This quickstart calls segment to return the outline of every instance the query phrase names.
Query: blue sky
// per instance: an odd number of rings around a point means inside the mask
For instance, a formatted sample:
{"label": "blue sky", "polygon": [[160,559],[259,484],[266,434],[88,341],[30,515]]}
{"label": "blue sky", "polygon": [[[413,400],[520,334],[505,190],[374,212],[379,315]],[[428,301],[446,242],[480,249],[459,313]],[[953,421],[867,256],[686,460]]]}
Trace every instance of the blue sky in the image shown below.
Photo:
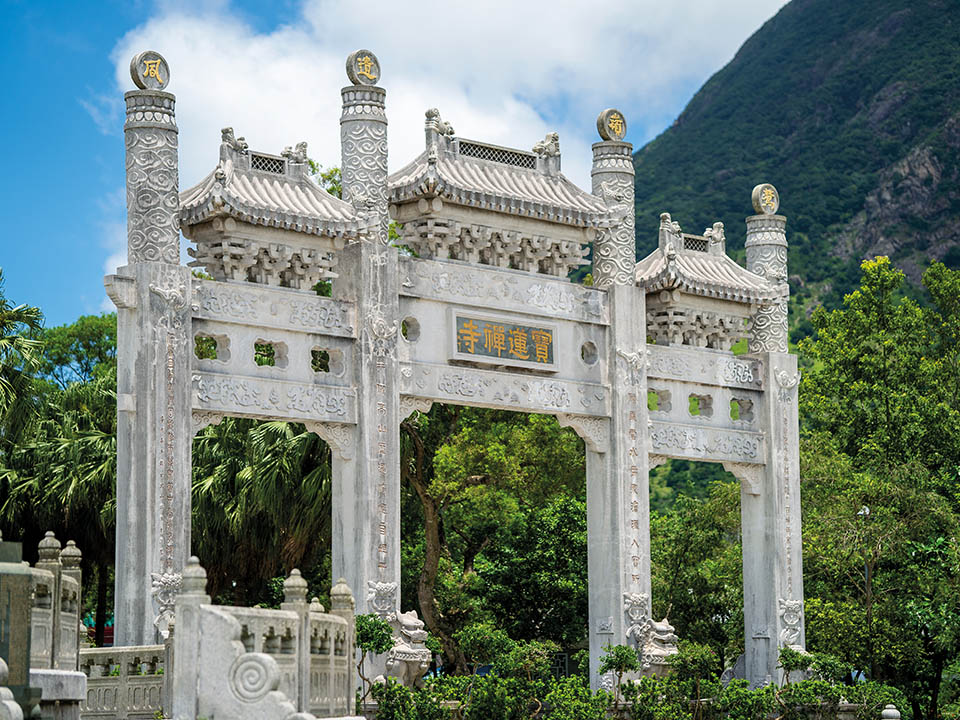
{"label": "blue sky", "polygon": [[423,110],[435,105],[461,136],[527,148],[549,131],[560,131],[564,173],[589,188],[589,144],[595,140],[593,121],[602,108],[615,105],[627,114],[630,140],[638,148],[668,126],[703,82],[732,58],[738,47],[785,3],[781,0],[689,0],[684,4],[650,0],[611,4],[499,0],[476,3],[404,3],[396,1],[292,0],[271,3],[211,1],[124,1],[0,0],[0,65],[4,72],[2,127],[6,164],[2,178],[8,225],[0,250],[7,299],[40,306],[49,326],[70,322],[80,315],[112,309],[101,284],[106,271],[125,261],[125,218],[122,92],[132,87],[126,70],[132,54],[150,48],[163,53],[171,65],[170,91],[177,94],[181,190],[195,184],[216,162],[220,128],[230,124],[256,148],[273,153],[306,138],[311,156],[326,165],[338,163],[339,88],[344,85],[343,58],[356,47],[367,47],[379,55],[388,96],[391,170],[401,167],[422,148]]}

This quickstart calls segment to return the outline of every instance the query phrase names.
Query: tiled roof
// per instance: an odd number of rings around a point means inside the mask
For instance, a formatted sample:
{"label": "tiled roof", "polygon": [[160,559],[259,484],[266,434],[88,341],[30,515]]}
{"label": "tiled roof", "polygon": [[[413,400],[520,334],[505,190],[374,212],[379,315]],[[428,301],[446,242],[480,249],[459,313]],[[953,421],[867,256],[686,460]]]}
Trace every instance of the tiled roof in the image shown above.
{"label": "tiled roof", "polygon": [[195,225],[216,216],[228,216],[244,222],[312,234],[331,236],[355,236],[364,228],[352,206],[327,192],[308,176],[304,146],[302,152],[286,152],[281,157],[248,151],[242,141],[234,140],[231,132],[224,131],[224,140],[221,146],[221,160],[216,169],[193,187],[180,193],[180,218],[182,226]]}
{"label": "tiled roof", "polygon": [[[686,292],[703,296],[742,302],[762,302],[782,298],[788,294],[788,286],[784,284],[775,284],[741,266],[725,254],[722,245],[711,250],[711,240],[704,237],[685,235],[672,240],[661,225],[661,245],[635,266],[636,283],[649,292],[678,288]],[[689,248],[701,246],[704,250]]]}
{"label": "tiled roof", "polygon": [[[581,227],[605,227],[616,220],[601,199],[582,190],[560,173],[549,173],[536,168],[537,157],[531,153],[453,138],[444,140],[422,153],[412,162],[388,178],[390,203],[400,203],[423,197],[440,197],[457,204]],[[531,158],[534,167],[522,167],[512,162],[505,162],[462,154],[463,146],[490,150],[484,155],[522,161]]]}

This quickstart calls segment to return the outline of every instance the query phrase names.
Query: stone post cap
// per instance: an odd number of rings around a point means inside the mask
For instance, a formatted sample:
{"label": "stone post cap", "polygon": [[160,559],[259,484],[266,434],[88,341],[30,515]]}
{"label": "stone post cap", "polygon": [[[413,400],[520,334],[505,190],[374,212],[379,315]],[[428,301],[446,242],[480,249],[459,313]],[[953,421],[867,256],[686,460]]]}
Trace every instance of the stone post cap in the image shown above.
{"label": "stone post cap", "polygon": [[38,550],[39,560],[45,562],[59,562],[61,543],[56,538],[54,532],[48,530],[38,546]]}
{"label": "stone post cap", "polygon": [[775,215],[779,209],[780,202],[779,195],[775,187],[769,183],[762,183],[755,186],[752,192],[751,198],[753,207],[758,214],[767,215]]}
{"label": "stone post cap", "polygon": [[69,540],[60,555],[64,567],[79,567],[82,559],[82,553],[73,540]]}
{"label": "stone post cap", "polygon": [[352,610],[355,606],[353,595],[344,578],[339,578],[337,582],[330,591],[331,605],[331,609],[347,609]]}
{"label": "stone post cap", "polygon": [[376,85],[380,78],[381,70],[377,56],[367,49],[358,49],[348,56],[346,62],[346,71],[348,78],[353,85]]}
{"label": "stone post cap", "polygon": [[597,129],[600,136],[603,140],[619,142],[623,141],[626,135],[627,129],[627,123],[623,113],[614,108],[608,108],[601,112],[597,119]]}
{"label": "stone post cap", "polygon": [[325,613],[325,608],[320,602],[318,597],[312,597],[309,608],[310,612],[319,613]]}
{"label": "stone post cap", "polygon": [[303,578],[299,569],[293,568],[283,584],[284,594],[284,603],[290,603],[305,604],[308,586],[307,582]]}
{"label": "stone post cap", "polygon": [[182,577],[182,590],[183,594],[205,594],[207,575],[205,570],[199,563],[199,559],[195,556],[191,556],[188,560],[183,570]]}
{"label": "stone post cap", "polygon": [[884,708],[881,714],[881,718],[884,720],[900,720],[901,714],[898,710],[895,705],[891,704],[887,704]]}
{"label": "stone post cap", "polygon": [[168,85],[170,77],[169,67],[165,59],[158,53],[148,49],[136,55],[131,59],[130,68],[131,77],[135,85],[142,90],[162,90]]}

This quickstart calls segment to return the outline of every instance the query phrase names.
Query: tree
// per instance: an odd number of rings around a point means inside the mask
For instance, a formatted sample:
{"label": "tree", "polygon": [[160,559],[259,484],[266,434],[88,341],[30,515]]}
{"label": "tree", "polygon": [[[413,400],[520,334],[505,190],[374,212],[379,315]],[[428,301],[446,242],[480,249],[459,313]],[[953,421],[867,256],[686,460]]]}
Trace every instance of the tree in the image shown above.
{"label": "tree", "polygon": [[330,449],[319,437],[299,424],[278,421],[262,422],[227,417],[219,424],[206,427],[194,441],[193,464],[193,511],[194,547],[208,571],[208,585],[211,596],[224,595],[231,601],[250,605],[260,600],[265,581],[299,566],[307,569],[306,576],[314,575],[314,587],[329,587],[328,558],[321,556],[330,546],[331,518]]}
{"label": "tree", "polygon": [[34,381],[33,375],[41,361],[42,344],[39,337],[43,317],[40,309],[23,304],[14,306],[3,293],[3,272],[0,268],[0,439],[7,443],[13,443],[22,435],[37,410],[32,386]]}
{"label": "tree", "polygon": [[583,443],[568,429],[562,429],[552,417],[435,404],[430,414],[420,414],[402,423],[401,475],[404,483],[414,491],[423,520],[422,552],[422,569],[416,582],[416,594],[424,623],[443,645],[444,665],[461,673],[467,672],[467,661],[455,638],[456,631],[472,620],[482,619],[482,609],[478,607],[477,559],[497,539],[521,507],[534,507],[556,494],[583,487],[584,465]]}
{"label": "tree", "polygon": [[70,324],[45,329],[42,334],[44,346],[42,373],[50,378],[62,389],[75,382],[90,382],[97,367],[115,364],[117,341],[117,321],[115,313],[82,316]]}
{"label": "tree", "polygon": [[[801,384],[800,405],[804,422],[813,433],[805,438],[801,454],[804,501],[805,590],[817,600],[808,604],[809,647],[834,653],[855,667],[867,670],[873,679],[890,681],[907,693],[915,718],[937,717],[945,669],[960,655],[960,588],[955,580],[958,559],[953,549],[960,543],[960,496],[956,493],[960,455],[960,411],[956,406],[960,361],[958,343],[960,274],[935,263],[923,276],[932,301],[927,307],[902,295],[903,275],[884,258],[863,262],[861,287],[846,297],[842,309],[813,314],[816,336],[800,343],[809,367]],[[850,625],[863,632],[844,634]]]}

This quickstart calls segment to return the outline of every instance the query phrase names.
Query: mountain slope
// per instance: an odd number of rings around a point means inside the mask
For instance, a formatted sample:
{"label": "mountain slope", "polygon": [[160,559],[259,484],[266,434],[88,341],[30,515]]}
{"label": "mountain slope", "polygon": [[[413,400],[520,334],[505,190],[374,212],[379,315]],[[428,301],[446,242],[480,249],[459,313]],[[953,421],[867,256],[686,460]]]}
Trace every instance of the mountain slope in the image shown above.
{"label": "mountain slope", "polygon": [[835,304],[856,280],[860,258],[888,253],[916,281],[931,257],[960,266],[960,4],[956,0],[869,0],[793,0],[745,43],[732,61],[702,86],[672,127],[635,154],[639,258],[655,246],[659,212],[668,211],[689,232],[698,232],[717,219],[724,221],[731,251],[741,250],[751,188],[760,181],[772,182],[780,190],[782,211],[788,218],[791,283],[797,296]]}

